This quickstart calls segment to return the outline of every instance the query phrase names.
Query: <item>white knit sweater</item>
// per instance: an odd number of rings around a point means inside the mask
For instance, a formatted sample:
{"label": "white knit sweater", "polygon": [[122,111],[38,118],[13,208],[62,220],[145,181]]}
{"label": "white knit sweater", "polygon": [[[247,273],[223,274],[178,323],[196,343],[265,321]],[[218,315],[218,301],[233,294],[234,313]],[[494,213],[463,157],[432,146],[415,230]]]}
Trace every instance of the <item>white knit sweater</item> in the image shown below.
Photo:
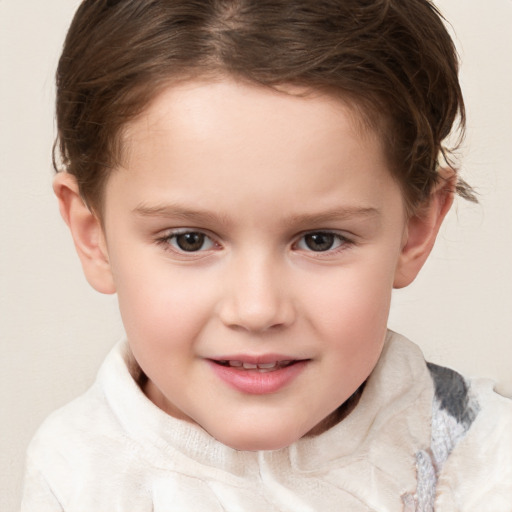
{"label": "white knit sweater", "polygon": [[202,511],[253,512],[406,511],[429,512],[435,504],[435,512],[512,512],[512,401],[497,395],[488,381],[474,381],[470,385],[454,372],[431,365],[429,370],[418,347],[397,334],[389,333],[382,356],[367,383],[357,407],[341,422],[319,436],[303,438],[287,448],[275,451],[249,452],[236,451],[220,443],[199,427],[168,416],[147,399],[136,383],[138,369],[125,342],[116,346],[103,364],[95,384],[87,393],[53,414],[41,427],[29,448],[22,512],[139,512]]}

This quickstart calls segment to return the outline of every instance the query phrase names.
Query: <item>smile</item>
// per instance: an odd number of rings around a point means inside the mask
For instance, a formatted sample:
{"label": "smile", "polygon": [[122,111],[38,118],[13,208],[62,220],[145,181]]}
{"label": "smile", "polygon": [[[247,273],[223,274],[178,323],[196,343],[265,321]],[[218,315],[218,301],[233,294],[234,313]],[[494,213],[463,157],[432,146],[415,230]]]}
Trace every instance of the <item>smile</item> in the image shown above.
{"label": "smile", "polygon": [[278,392],[292,383],[303,371],[311,360],[305,359],[287,359],[266,357],[264,361],[251,358],[208,359],[207,361],[214,373],[221,381],[237,391],[245,394],[262,395]]}
{"label": "smile", "polygon": [[276,361],[265,363],[256,363],[246,362],[238,360],[220,360],[214,362],[222,366],[234,368],[242,370],[256,370],[261,373],[275,371],[288,366],[297,362],[293,360],[288,360]]}

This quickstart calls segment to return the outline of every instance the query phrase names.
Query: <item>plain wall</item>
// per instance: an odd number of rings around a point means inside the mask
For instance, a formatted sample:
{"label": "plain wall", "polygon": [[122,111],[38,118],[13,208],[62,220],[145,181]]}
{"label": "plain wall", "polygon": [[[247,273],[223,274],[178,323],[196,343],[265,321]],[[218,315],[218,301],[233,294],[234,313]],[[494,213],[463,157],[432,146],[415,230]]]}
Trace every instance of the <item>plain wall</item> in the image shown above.
{"label": "plain wall", "polygon": [[[18,509],[25,448],[44,416],[89,387],[106,352],[123,334],[115,297],[98,295],[85,282],[67,229],[59,216],[52,190],[51,148],[55,132],[53,116],[54,73],[63,37],[79,0],[0,0],[0,349],[0,402],[2,418],[0,425],[0,511],[13,512]],[[462,175],[480,192],[480,206],[471,205],[457,200],[428,263],[413,286],[396,292],[389,326],[413,339],[422,347],[428,359],[455,368],[469,376],[484,376],[494,379],[503,393],[512,394],[512,174],[509,161],[512,148],[512,0],[439,0],[438,5],[455,28],[462,64],[461,78],[468,109],[468,132],[461,159]]]}

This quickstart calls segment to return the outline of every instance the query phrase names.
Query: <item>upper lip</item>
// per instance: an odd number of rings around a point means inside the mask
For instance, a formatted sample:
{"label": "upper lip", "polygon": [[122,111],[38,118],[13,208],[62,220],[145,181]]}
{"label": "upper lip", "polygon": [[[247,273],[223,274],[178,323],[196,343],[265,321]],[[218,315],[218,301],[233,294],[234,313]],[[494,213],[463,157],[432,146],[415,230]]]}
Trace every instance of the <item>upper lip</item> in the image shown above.
{"label": "upper lip", "polygon": [[299,358],[294,356],[279,354],[265,354],[259,355],[237,354],[222,356],[217,357],[217,356],[209,358],[211,360],[216,362],[233,361],[239,361],[243,363],[252,364],[267,364],[277,362],[291,362],[308,359],[306,358]]}

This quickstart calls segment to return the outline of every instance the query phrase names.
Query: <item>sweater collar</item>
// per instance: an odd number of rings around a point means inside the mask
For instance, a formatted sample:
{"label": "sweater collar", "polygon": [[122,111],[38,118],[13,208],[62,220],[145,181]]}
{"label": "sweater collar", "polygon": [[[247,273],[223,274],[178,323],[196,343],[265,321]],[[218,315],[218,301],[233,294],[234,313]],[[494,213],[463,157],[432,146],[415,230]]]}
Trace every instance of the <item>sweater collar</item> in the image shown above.
{"label": "sweater collar", "polygon": [[199,426],[171,417],[156,406],[144,395],[137,383],[141,371],[134,359],[126,341],[119,343],[110,353],[100,371],[97,381],[117,419],[131,439],[139,443],[145,452],[153,452],[152,456],[162,465],[171,457],[174,463],[181,456],[217,470],[223,470],[241,478],[261,471],[261,465],[271,464],[286,465],[301,473],[315,473],[354,464],[383,468],[395,478],[407,481],[411,479],[411,456],[430,445],[430,421],[433,387],[422,354],[416,346],[398,334],[388,331],[382,354],[367,382],[358,404],[350,414],[333,427],[317,436],[305,437],[286,448],[274,451],[248,452],[235,450],[220,443]]}

